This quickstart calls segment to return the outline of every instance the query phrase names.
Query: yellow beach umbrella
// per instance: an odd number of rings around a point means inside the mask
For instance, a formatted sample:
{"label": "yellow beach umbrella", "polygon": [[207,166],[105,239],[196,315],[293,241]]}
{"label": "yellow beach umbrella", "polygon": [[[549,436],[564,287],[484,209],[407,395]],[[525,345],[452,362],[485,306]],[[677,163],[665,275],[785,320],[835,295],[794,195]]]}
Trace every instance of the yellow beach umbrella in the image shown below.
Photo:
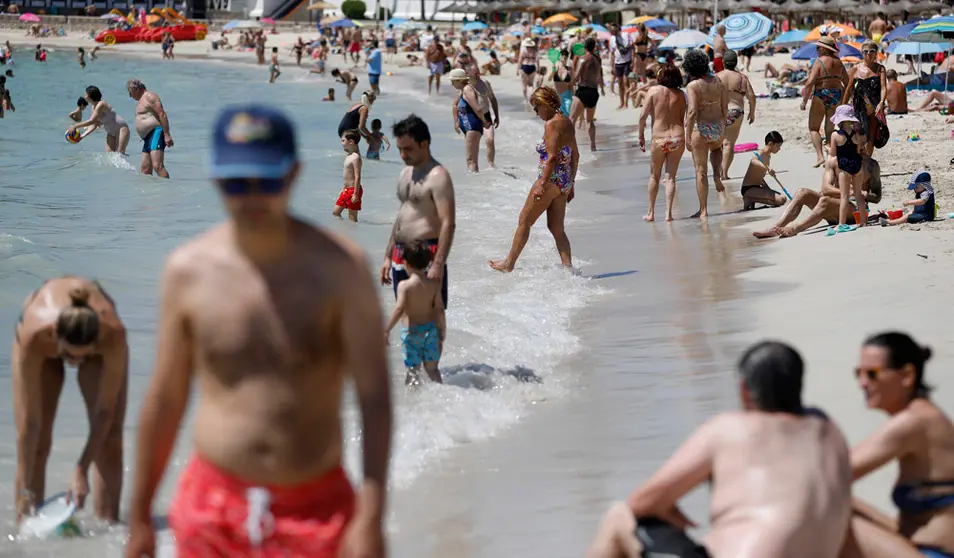
{"label": "yellow beach umbrella", "polygon": [[642,15],[644,16],[639,16],[635,18],[628,22],[629,25],[637,25],[656,18],[650,15]]}
{"label": "yellow beach umbrella", "polygon": [[557,25],[563,25],[576,22],[579,19],[568,13],[562,13],[551,16],[543,21],[542,25],[545,27]]}

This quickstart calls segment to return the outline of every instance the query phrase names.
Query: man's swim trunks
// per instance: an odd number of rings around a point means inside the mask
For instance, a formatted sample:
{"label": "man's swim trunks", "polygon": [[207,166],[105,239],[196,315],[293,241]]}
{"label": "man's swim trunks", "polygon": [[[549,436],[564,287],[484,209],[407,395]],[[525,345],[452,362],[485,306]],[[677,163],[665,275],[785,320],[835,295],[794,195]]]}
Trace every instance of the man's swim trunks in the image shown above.
{"label": "man's swim trunks", "polygon": [[405,367],[409,369],[421,366],[426,362],[436,362],[440,360],[439,333],[436,325],[433,321],[425,324],[412,325],[402,329],[401,338],[402,342]]}
{"label": "man's swim trunks", "polygon": [[349,210],[360,211],[362,206],[363,189],[358,196],[357,202],[352,202],[352,198],[355,192],[355,187],[345,187],[341,192],[336,202],[336,206],[345,208]]}
{"label": "man's swim trunks", "polygon": [[148,134],[143,139],[143,143],[142,153],[149,153],[153,151],[164,151],[166,144],[164,138],[163,128],[161,126],[157,126]]}
{"label": "man's swim trunks", "polygon": [[[400,282],[410,277],[405,268],[405,263],[403,253],[404,243],[396,243],[391,255],[392,265],[391,273],[392,275],[392,284],[395,297],[397,296],[397,287]],[[445,309],[447,308],[448,300],[448,269],[445,263],[443,270],[441,293]],[[436,254],[438,245],[438,239],[423,240],[430,248],[432,255]]]}
{"label": "man's swim trunks", "polygon": [[713,64],[714,72],[716,73],[720,72],[724,70],[724,62],[722,57],[718,57],[713,59]]}
{"label": "man's swim trunks", "polygon": [[636,537],[644,548],[643,554],[645,558],[667,557],[676,558],[709,558],[709,554],[704,547],[696,543],[683,531],[670,524],[655,518],[642,518],[637,521]]}
{"label": "man's swim trunks", "polygon": [[337,558],[343,533],[354,512],[355,498],[353,489],[343,469],[339,467],[306,484],[280,487],[254,487],[229,475],[198,456],[194,457],[181,475],[176,496],[170,509],[169,522],[176,540],[176,557],[181,558],[227,557],[232,558]]}
{"label": "man's swim trunks", "polygon": [[375,151],[369,150],[368,150],[366,154],[365,158],[371,160],[380,160],[380,151],[376,150]]}

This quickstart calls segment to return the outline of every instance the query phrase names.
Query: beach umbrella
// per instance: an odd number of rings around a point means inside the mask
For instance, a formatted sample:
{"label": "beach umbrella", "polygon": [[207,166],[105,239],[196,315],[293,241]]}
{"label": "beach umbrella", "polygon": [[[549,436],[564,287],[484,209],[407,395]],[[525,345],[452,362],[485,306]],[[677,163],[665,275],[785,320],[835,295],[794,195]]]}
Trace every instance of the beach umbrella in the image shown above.
{"label": "beach umbrella", "polygon": [[767,39],[771,31],[773,24],[772,20],[761,14],[754,12],[745,13],[733,14],[712,27],[709,34],[708,44],[712,44],[717,30],[720,26],[725,26],[726,32],[724,38],[728,49],[739,50],[751,47]]}
{"label": "beach umbrella", "polygon": [[648,15],[643,15],[637,17],[633,19],[628,22],[629,25],[637,25],[641,23],[644,23],[651,20],[656,19],[654,16]]}
{"label": "beach umbrella", "polygon": [[531,26],[531,33],[535,35],[543,35],[547,34],[547,30],[543,27],[534,25],[535,26]]}
{"label": "beach umbrella", "polygon": [[707,39],[707,35],[695,29],[685,29],[674,32],[670,35],[659,44],[659,48],[669,48],[673,49],[682,48],[694,48],[706,43]]}
{"label": "beach umbrella", "polygon": [[931,43],[929,42],[905,41],[898,41],[890,44],[886,50],[887,54],[898,55],[919,55],[929,53],[946,52],[951,49],[951,44],[946,42]]}
{"label": "beach umbrella", "polygon": [[356,23],[350,19],[346,18],[342,18],[332,22],[327,26],[330,28],[344,28],[357,27]]}
{"label": "beach umbrella", "polygon": [[908,40],[912,41],[931,42],[938,42],[954,38],[954,16],[937,16],[921,22],[908,34]]}
{"label": "beach umbrella", "polygon": [[644,22],[644,25],[649,29],[660,31],[677,29],[678,27],[676,24],[667,20],[659,18],[654,18]]}
{"label": "beach umbrella", "polygon": [[488,26],[484,23],[474,21],[476,22],[470,22],[462,26],[461,30],[466,32],[475,31],[485,30]]}
{"label": "beach umbrella", "polygon": [[385,26],[389,26],[398,27],[402,26],[407,23],[408,20],[404,18],[399,18],[393,17],[385,22]]}
{"label": "beach umbrella", "polygon": [[258,22],[250,20],[232,20],[227,23],[223,26],[223,30],[244,29],[258,29],[263,26]]}
{"label": "beach umbrella", "polygon": [[332,23],[339,20],[344,19],[344,15],[329,15],[321,19],[318,23],[318,27],[327,27]]}
{"label": "beach umbrella", "polygon": [[17,19],[22,22],[37,23],[41,22],[41,18],[37,15],[33,13],[24,13]]}
{"label": "beach umbrella", "polygon": [[883,36],[882,43],[905,39],[907,39],[911,31],[920,24],[922,20],[918,20],[918,21],[907,23],[896,28]]}
{"label": "beach umbrella", "polygon": [[100,19],[110,20],[117,21],[125,21],[126,19],[125,17],[117,14],[112,13],[108,13],[101,16],[100,15]]}
{"label": "beach umbrella", "polygon": [[778,46],[795,46],[805,42],[805,38],[808,34],[808,31],[795,29],[787,31],[777,36],[773,42],[773,45]]}
{"label": "beach umbrella", "polygon": [[[818,57],[816,44],[808,43],[796,50],[792,55],[792,59],[797,60],[812,60]],[[838,54],[839,58],[851,57],[862,58],[862,53],[858,49],[846,43],[838,42],[839,53]]]}
{"label": "beach umbrella", "polygon": [[324,10],[333,10],[338,8],[338,6],[324,1],[320,1],[309,4],[306,9],[311,11]]}
{"label": "beach umbrella", "polygon": [[565,25],[569,23],[574,23],[579,20],[574,16],[568,13],[560,13],[549,17],[543,21],[543,26],[546,27],[552,26]]}
{"label": "beach umbrella", "polygon": [[588,28],[594,30],[592,31],[607,33],[609,32],[607,28],[601,25],[597,24],[590,23],[583,26],[584,28]]}
{"label": "beach umbrella", "polygon": [[818,40],[822,35],[821,31],[825,29],[827,34],[831,34],[832,30],[837,29],[840,33],[841,37],[845,38],[848,37],[861,36],[862,32],[848,25],[840,23],[827,23],[816,27],[810,31],[804,40],[807,42],[813,42]]}

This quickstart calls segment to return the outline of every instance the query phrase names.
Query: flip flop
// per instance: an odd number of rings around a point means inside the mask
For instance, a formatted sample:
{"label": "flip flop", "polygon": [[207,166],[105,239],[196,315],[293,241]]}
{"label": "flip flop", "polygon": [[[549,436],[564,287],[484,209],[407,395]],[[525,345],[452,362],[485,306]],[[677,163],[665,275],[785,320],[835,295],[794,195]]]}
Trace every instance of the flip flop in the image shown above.
{"label": "flip flop", "polygon": [[833,236],[837,233],[836,228],[837,227],[831,226],[826,230],[825,236],[828,237]]}
{"label": "flip flop", "polygon": [[851,232],[857,229],[857,226],[853,225],[839,225],[837,228],[836,232],[839,233]]}

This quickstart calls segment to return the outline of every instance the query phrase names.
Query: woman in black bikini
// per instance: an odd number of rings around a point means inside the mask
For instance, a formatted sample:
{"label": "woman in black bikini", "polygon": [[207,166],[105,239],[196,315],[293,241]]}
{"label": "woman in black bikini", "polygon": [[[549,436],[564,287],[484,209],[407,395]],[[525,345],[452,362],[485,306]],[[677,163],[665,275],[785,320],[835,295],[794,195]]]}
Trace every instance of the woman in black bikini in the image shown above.
{"label": "woman in black bikini", "polygon": [[892,497],[900,513],[897,519],[890,518],[871,507],[855,500],[851,532],[843,556],[863,556],[867,558],[954,558],[954,424],[929,398],[931,389],[924,381],[925,365],[931,354],[930,349],[922,347],[905,333],[887,332],[869,338],[864,344],[855,373],[869,408],[884,411],[890,417],[875,433],[850,451],[854,480],[862,478],[897,459],[899,470]]}
{"label": "woman in black bikini", "polygon": [[573,94],[570,84],[572,80],[572,72],[568,65],[570,53],[565,47],[560,53],[560,57],[554,67],[554,71],[550,74],[550,78],[553,83],[554,88],[560,97],[561,101],[561,111],[565,116],[569,116],[571,110]]}
{"label": "woman in black bikini", "polygon": [[633,71],[636,75],[636,82],[639,83],[646,79],[647,61],[649,54],[650,41],[647,29],[643,23],[637,26],[638,31],[633,43],[635,49],[633,63]]}
{"label": "woman in black bikini", "polygon": [[596,55],[596,40],[591,37],[586,39],[584,45],[586,53],[579,66],[571,84],[576,87],[575,92],[576,100],[573,101],[571,112],[571,121],[576,122],[581,114],[585,117],[591,150],[596,151],[595,132],[595,110],[601,91],[605,96],[603,73],[601,61]]}
{"label": "woman in black bikini", "polygon": [[522,87],[522,92],[525,102],[529,103],[528,88],[532,91],[533,83],[537,70],[539,54],[535,41],[528,37],[522,41],[519,57],[519,67],[518,71],[521,77]]}
{"label": "woman in black bikini", "polygon": [[833,130],[831,119],[836,108],[841,102],[848,80],[848,75],[838,56],[838,49],[833,39],[822,36],[816,44],[818,57],[813,63],[802,93],[803,99],[800,108],[804,111],[811,98],[811,107],[809,113],[808,126],[812,144],[815,149],[817,157],[815,168],[824,164],[823,143],[820,129],[824,121],[825,141],[829,141]]}
{"label": "woman in black bikini", "polygon": [[850,71],[848,84],[841,100],[842,104],[851,104],[861,124],[861,128],[867,139],[865,155],[870,157],[874,151],[875,133],[878,128],[878,114],[882,115],[886,106],[887,82],[885,67],[877,62],[878,45],[870,40],[862,44],[863,63],[857,65]]}

